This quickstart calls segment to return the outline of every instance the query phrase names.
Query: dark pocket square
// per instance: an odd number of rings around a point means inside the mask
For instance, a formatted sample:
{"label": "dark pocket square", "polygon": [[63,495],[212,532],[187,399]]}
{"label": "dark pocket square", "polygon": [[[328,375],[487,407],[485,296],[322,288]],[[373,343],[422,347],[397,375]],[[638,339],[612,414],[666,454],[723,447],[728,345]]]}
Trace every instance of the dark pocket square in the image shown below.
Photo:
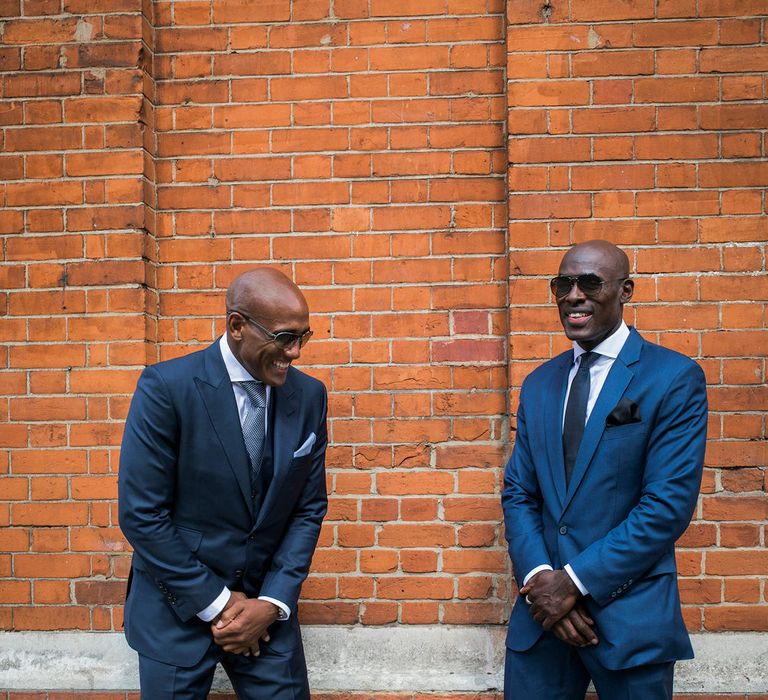
{"label": "dark pocket square", "polygon": [[624,397],[620,400],[611,413],[606,417],[606,426],[617,426],[634,423],[641,422],[641,418],[638,404],[629,398]]}

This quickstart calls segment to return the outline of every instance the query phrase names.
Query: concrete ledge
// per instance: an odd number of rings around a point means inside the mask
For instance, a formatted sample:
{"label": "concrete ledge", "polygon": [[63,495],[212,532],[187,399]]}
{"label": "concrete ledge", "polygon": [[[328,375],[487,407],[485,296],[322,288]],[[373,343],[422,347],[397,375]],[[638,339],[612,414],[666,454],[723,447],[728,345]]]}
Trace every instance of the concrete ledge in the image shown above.
{"label": "concrete ledge", "polygon": [[[306,626],[303,631],[312,687],[317,691],[414,691],[479,692],[499,689],[502,685],[505,629],[498,626],[408,626],[384,627]],[[4,690],[132,690],[138,688],[137,658],[120,633],[55,632],[0,632],[0,687]],[[697,659],[676,666],[676,691],[682,693],[768,693],[768,635],[756,633],[693,634]],[[216,677],[214,688],[224,690],[230,688],[224,673]]]}

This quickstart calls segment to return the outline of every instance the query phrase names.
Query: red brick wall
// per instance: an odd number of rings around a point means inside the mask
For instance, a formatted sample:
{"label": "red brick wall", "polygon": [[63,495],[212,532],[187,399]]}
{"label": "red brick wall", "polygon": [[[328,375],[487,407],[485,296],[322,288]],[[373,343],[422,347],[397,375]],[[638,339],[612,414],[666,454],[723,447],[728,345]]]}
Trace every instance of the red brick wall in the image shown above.
{"label": "red brick wall", "polygon": [[765,9],[758,2],[668,1],[654,17],[655,2],[503,3],[499,0],[436,0],[394,3],[372,0],[146,2],[135,0],[0,0],[5,23],[0,50],[3,209],[0,219],[5,316],[0,319],[0,629],[118,629],[127,556],[115,513],[117,449],[130,394],[141,366],[206,344],[222,331],[223,288],[241,269],[264,263],[281,267],[308,292],[316,332],[301,361],[331,389],[330,510],[303,598],[305,622],[502,623],[511,594],[498,507],[500,468],[509,449],[509,419],[523,375],[563,345],[545,283],[570,241],[603,236],[626,247],[637,275],[637,301],[626,317],[648,336],[700,359],[712,386],[708,468],[698,514],[680,549],[683,594],[691,630],[767,629],[765,597],[765,325],[766,43]]}

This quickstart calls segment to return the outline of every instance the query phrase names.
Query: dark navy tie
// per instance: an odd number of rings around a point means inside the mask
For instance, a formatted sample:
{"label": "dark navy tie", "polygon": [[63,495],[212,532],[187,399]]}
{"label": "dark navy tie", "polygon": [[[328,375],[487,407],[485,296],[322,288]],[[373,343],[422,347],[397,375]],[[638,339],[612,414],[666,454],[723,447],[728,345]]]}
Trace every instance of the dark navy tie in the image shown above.
{"label": "dark navy tie", "polygon": [[247,409],[242,428],[245,444],[251,463],[251,483],[254,493],[260,490],[260,479],[259,474],[264,453],[265,441],[266,386],[261,382],[250,380],[238,382],[248,396]]}
{"label": "dark navy tie", "polygon": [[586,352],[581,357],[579,367],[573,379],[566,407],[563,431],[563,444],[565,468],[566,487],[569,483],[584,431],[586,420],[586,412],[590,390],[590,368],[600,356],[597,352]]}

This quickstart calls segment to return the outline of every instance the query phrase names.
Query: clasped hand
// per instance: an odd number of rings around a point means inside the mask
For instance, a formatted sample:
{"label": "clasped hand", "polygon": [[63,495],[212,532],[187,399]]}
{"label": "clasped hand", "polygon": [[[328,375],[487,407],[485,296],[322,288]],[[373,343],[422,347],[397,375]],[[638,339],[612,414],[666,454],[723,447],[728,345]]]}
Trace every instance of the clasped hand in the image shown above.
{"label": "clasped hand", "polygon": [[598,640],[593,628],[595,623],[589,616],[581,600],[581,594],[566,571],[562,570],[551,571],[545,570],[536,574],[520,590],[520,594],[526,597],[532,617],[540,623],[545,630],[550,631],[561,640],[574,646],[596,645]]}
{"label": "clasped hand", "polygon": [[232,592],[229,600],[220,615],[212,621],[211,628],[214,640],[224,651],[247,656],[258,656],[260,652],[259,645],[260,641],[268,642],[270,638],[267,629],[278,617],[278,609],[273,603],[255,598],[247,598],[243,592]]}

